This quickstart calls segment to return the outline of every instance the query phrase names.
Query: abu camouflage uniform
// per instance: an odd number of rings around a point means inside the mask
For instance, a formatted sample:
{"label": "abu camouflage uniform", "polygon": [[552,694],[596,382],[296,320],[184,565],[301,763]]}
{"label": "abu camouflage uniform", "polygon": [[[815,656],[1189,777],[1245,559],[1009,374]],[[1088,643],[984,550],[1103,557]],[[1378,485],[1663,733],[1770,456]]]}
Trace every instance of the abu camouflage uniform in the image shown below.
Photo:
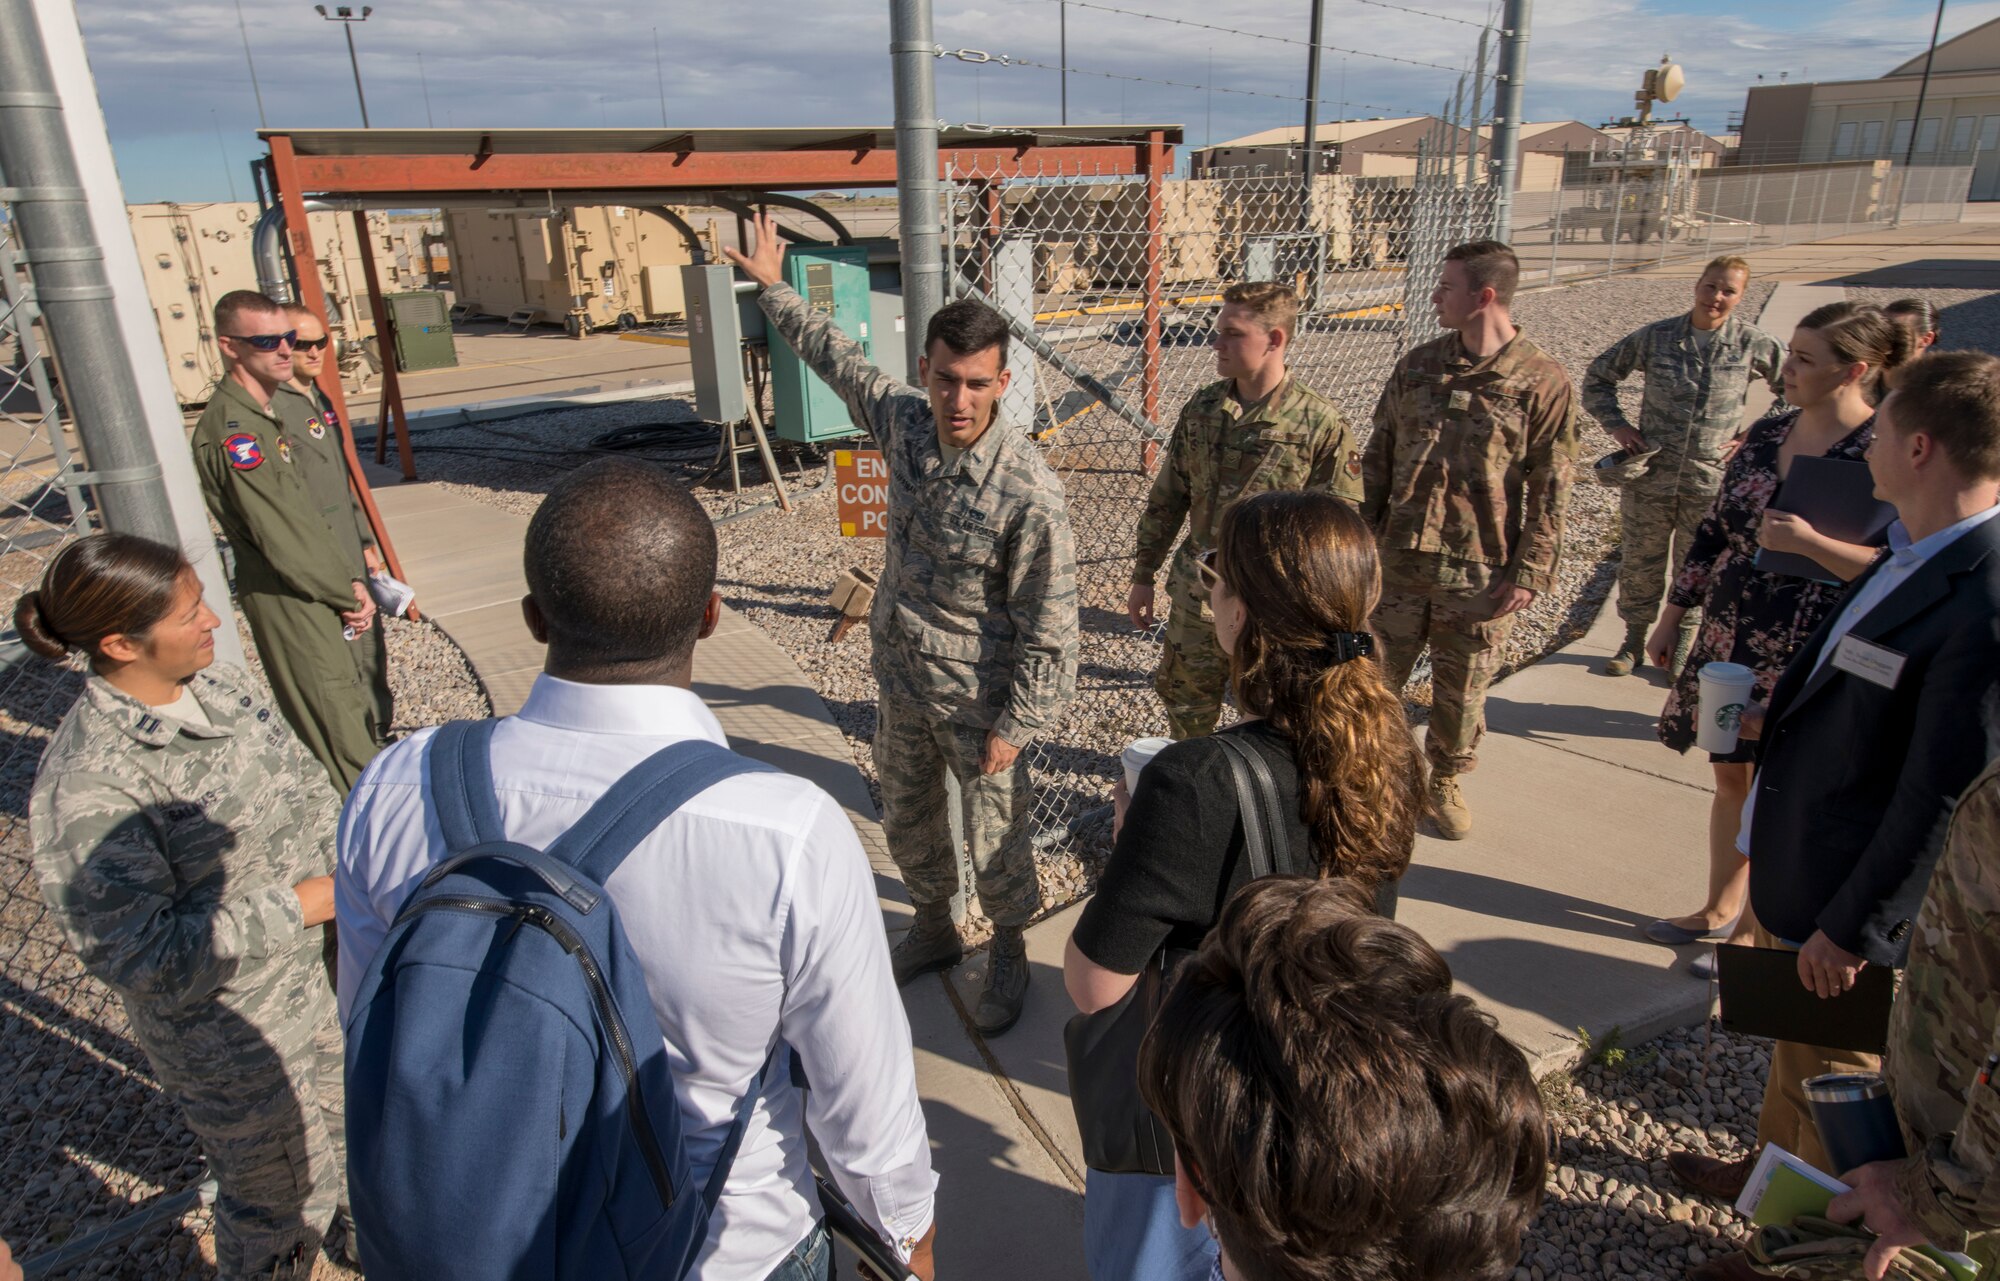
{"label": "abu camouflage uniform", "polygon": [[329,930],[304,927],[295,884],[333,871],[339,801],[323,771],[241,670],[217,665],[195,676],[180,697],[197,699],[213,728],[167,720],[95,675],[56,731],[37,773],[30,801],[30,827],[41,890],[87,970],[118,993],[164,1091],[181,1106],[219,1182],[215,1215],[218,1259],[223,1277],[269,1277],[277,1263],[311,1256],[345,1201],[341,1031],[325,956]]}
{"label": "abu camouflage uniform", "polygon": [[1320,395],[1290,376],[1263,402],[1246,406],[1237,399],[1232,380],[1221,380],[1200,390],[1186,403],[1153,483],[1138,527],[1133,583],[1149,587],[1186,526],[1168,576],[1167,593],[1171,604],[1155,686],[1165,706],[1171,736],[1178,740],[1210,733],[1219,717],[1228,670],[1195,561],[1216,543],[1222,510],[1238,498],[1273,490],[1324,489],[1358,506],[1362,495],[1360,454],[1337,410]]}
{"label": "abu camouflage uniform", "polygon": [[886,840],[917,906],[946,902],[961,893],[958,858],[947,833],[945,769],[957,777],[965,802],[965,830],[982,907],[998,927],[1023,926],[1039,907],[1039,890],[1030,849],[1032,794],[1025,752],[1006,771],[981,775],[978,762],[989,729],[1019,748],[1050,727],[1074,693],[1079,652],[1075,553],[1061,483],[1021,431],[996,419],[980,439],[948,464],[941,453],[929,398],[870,365],[861,348],[785,284],[764,288],[759,301],[772,326],[847,403],[856,425],[874,435],[889,472],[885,561],[871,612],[872,664],[879,691],[875,762],[883,793]]}
{"label": "abu camouflage uniform", "polygon": [[1518,614],[1495,617],[1493,591],[1501,582],[1544,593],[1554,584],[1577,445],[1574,394],[1566,372],[1522,333],[1484,361],[1469,357],[1454,331],[1412,350],[1396,363],[1374,413],[1374,433],[1361,456],[1365,493],[1361,513],[1375,531],[1382,562],[1384,596],[1374,618],[1393,688],[1406,683],[1427,640],[1432,654],[1432,703],[1425,750],[1437,775],[1470,772],[1484,727],[1482,703]]}
{"label": "abu camouflage uniform", "polygon": [[330,472],[309,428],[317,409],[295,391],[280,387],[267,410],[231,377],[220,382],[192,437],[192,451],[208,508],[231,545],[235,562],[235,591],[277,704],[307,749],[320,760],[338,791],[344,796],[382,744],[392,724],[384,636],[379,620],[351,641],[344,638],[340,613],[358,609],[355,586],[367,576],[361,545],[364,530],[343,469]]}
{"label": "abu camouflage uniform", "polygon": [[1618,582],[1620,615],[1631,631],[1651,627],[1670,577],[1719,491],[1727,443],[1738,435],[1751,381],[1758,378],[1780,394],[1785,345],[1732,314],[1705,344],[1697,342],[1690,315],[1684,314],[1643,326],[1601,353],[1590,365],[1581,390],[1584,407],[1606,430],[1632,427],[1618,402],[1618,384],[1636,370],[1644,370],[1644,390],[1638,431],[1656,453],[1643,475],[1621,486],[1621,559]]}

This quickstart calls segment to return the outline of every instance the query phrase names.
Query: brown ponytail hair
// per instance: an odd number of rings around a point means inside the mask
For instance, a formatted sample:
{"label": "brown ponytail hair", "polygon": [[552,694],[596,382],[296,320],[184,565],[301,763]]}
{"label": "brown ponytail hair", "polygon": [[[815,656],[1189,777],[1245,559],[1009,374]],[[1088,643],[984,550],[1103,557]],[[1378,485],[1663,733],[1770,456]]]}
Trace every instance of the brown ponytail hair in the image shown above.
{"label": "brown ponytail hair", "polygon": [[1862,389],[1877,401],[1885,390],[1884,375],[1911,359],[1917,351],[1916,337],[1907,326],[1890,317],[1878,306],[1841,301],[1826,304],[1805,315],[1797,327],[1817,331],[1843,366],[1864,362],[1869,366]]}
{"label": "brown ponytail hair", "polygon": [[83,537],[63,548],[48,565],[39,588],[23,593],[14,609],[14,622],[24,644],[35,653],[59,662],[78,652],[95,661],[100,658],[98,647],[105,637],[116,634],[142,637],[167,616],[183,583],[195,572],[179,549],[130,534],[104,533]]}
{"label": "brown ponytail hair", "polygon": [[1301,783],[1301,807],[1324,875],[1353,877],[1369,885],[1401,876],[1412,857],[1424,769],[1399,696],[1388,687],[1379,655],[1336,662],[1335,633],[1364,633],[1382,590],[1374,538],[1357,513],[1326,492],[1265,492],[1232,504],[1223,512],[1217,546],[1217,571],[1245,606],[1246,619],[1230,660],[1232,682],[1243,711],[1264,717],[1294,745]]}

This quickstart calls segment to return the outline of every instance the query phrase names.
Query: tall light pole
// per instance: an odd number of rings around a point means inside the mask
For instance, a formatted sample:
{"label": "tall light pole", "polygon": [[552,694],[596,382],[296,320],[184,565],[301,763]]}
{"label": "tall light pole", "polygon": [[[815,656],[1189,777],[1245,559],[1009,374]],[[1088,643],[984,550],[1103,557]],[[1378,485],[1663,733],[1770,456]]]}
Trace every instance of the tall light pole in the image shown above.
{"label": "tall light pole", "polygon": [[363,127],[370,128],[353,34],[353,25],[366,20],[372,12],[372,6],[363,6],[357,16],[351,6],[337,6],[331,14],[324,4],[315,4],[314,9],[324,19],[342,24],[350,57]]}
{"label": "tall light pole", "polygon": [[1923,109],[1926,103],[1935,52],[1945,6],[1945,0],[1939,0],[1930,41],[1925,60],[1910,138],[1903,161],[1906,170],[1912,165],[1921,131]]}

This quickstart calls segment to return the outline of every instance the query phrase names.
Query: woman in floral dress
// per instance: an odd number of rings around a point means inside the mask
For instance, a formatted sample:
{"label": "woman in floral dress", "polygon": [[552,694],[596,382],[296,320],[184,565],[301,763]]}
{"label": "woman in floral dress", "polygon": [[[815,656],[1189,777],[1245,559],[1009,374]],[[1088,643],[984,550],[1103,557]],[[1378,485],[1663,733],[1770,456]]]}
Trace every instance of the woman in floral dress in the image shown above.
{"label": "woman in floral dress", "polygon": [[[1913,347],[1907,330],[1874,307],[1841,302],[1811,312],[1795,331],[1782,372],[1788,409],[1753,424],[1730,462],[1717,498],[1695,535],[1648,645],[1648,657],[1667,670],[1685,613],[1700,606],[1704,620],[1661,715],[1657,734],[1666,745],[1684,753],[1694,744],[1699,670],[1710,661],[1738,662],[1755,672],[1754,702],[1763,703],[1793,655],[1841,599],[1847,583],[1870,564],[1878,549],[1828,539],[1797,515],[1766,510],[1796,457],[1803,455],[1862,461],[1873,436],[1874,401],[1884,372],[1902,363]],[[1747,897],[1748,862],[1736,849],[1738,823],[1754,770],[1748,742],[1728,754],[1710,754],[1716,785],[1709,821],[1709,900],[1695,913],[1651,922],[1643,932],[1657,941],[1679,944],[1713,936],[1736,924],[1728,941],[1747,941],[1752,924]],[[1758,570],[1753,563],[1760,548],[1807,555],[1841,581],[1835,584]],[[1704,953],[1693,968],[1705,975],[1714,960]]]}

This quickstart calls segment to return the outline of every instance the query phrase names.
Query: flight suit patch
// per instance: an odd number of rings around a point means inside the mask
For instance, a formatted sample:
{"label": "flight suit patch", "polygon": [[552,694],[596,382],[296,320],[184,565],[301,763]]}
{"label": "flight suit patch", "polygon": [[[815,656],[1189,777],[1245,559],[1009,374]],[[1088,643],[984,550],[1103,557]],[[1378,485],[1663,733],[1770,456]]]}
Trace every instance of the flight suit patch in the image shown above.
{"label": "flight suit patch", "polygon": [[241,471],[253,470],[263,463],[264,455],[260,444],[254,435],[247,433],[239,433],[225,438],[223,445],[232,468]]}
{"label": "flight suit patch", "polygon": [[321,418],[316,416],[308,420],[308,430],[313,439],[317,440],[324,439],[327,429]]}
{"label": "flight suit patch", "polygon": [[279,455],[282,461],[289,464],[292,460],[292,453],[290,443],[285,439],[281,437],[278,443]]}

